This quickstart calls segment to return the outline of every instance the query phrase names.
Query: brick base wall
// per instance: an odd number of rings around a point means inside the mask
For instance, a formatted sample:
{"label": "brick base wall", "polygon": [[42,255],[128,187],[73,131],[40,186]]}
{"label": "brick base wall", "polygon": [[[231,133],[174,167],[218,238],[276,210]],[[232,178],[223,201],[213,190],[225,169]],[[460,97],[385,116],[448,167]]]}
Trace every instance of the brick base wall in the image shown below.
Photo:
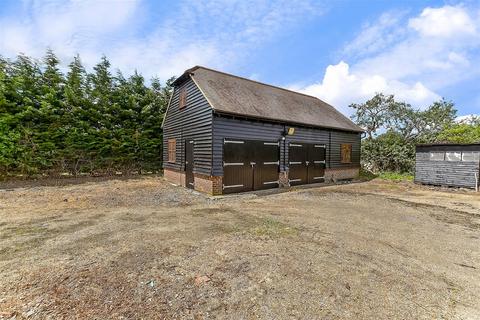
{"label": "brick base wall", "polygon": [[[213,195],[219,195],[223,194],[223,176],[211,176],[194,173],[194,189],[201,192]],[[331,168],[325,170],[325,182],[331,181],[335,182],[341,180],[358,178],[359,174],[359,168]],[[185,172],[177,171],[169,169],[164,169],[164,178],[168,181],[177,185],[185,186]],[[288,175],[288,171],[279,173],[279,187],[289,187]]]}
{"label": "brick base wall", "polygon": [[359,169],[358,167],[356,168],[334,168],[326,169],[325,172],[325,181],[331,181],[335,182],[339,180],[353,179],[358,177],[359,175]]}
{"label": "brick base wall", "polygon": [[185,186],[185,172],[173,170],[171,169],[164,169],[164,178],[168,181],[174,184],[183,186],[184,188]]}
{"label": "brick base wall", "polygon": [[223,177],[221,176],[213,176],[211,177],[213,185],[212,192],[213,195],[219,195],[223,194]]}
{"label": "brick base wall", "polygon": [[289,180],[288,171],[282,171],[284,172],[279,172],[279,186],[280,188],[285,187],[289,187],[290,185]]}
{"label": "brick base wall", "polygon": [[194,186],[195,190],[213,195],[219,195],[223,193],[223,180],[221,176],[210,176],[199,174],[194,174]]}

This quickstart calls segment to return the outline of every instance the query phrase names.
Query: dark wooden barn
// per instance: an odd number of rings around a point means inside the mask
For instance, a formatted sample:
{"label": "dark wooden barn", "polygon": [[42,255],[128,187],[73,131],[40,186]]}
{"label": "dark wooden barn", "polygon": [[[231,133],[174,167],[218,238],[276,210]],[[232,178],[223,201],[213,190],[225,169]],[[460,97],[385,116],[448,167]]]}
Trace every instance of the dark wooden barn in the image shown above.
{"label": "dark wooden barn", "polygon": [[473,188],[477,189],[479,184],[478,179],[480,172],[480,143],[478,144],[432,144],[418,145],[416,148],[416,157],[415,182],[425,184]]}
{"label": "dark wooden barn", "polygon": [[330,105],[314,97],[202,67],[197,66],[186,71],[174,83],[174,91],[163,122],[164,138],[164,176],[171,182],[212,194],[222,194],[344,179],[351,179],[358,175],[360,164],[360,142],[362,129]]}

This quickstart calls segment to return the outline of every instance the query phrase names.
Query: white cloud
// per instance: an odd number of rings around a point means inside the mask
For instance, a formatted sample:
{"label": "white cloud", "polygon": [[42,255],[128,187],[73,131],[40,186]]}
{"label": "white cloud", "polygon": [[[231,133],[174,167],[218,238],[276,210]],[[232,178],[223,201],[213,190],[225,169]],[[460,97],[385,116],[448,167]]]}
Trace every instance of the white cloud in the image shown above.
{"label": "white cloud", "polygon": [[480,75],[480,52],[480,37],[476,26],[480,25],[480,15],[471,13],[476,11],[460,6],[445,6],[440,8],[426,8],[416,17],[409,16],[404,12],[382,14],[376,22],[366,24],[358,35],[344,47],[339,58],[342,62],[327,67],[323,79],[314,83],[295,87],[298,89],[318,97],[350,113],[347,107],[350,103],[364,102],[378,92],[393,94],[398,98],[421,108],[440,98],[443,89],[469,79],[474,79]]}
{"label": "white cloud", "polygon": [[39,57],[44,53],[46,48],[50,47],[58,52],[62,56],[72,56],[78,51],[89,50],[96,50],[105,39],[114,32],[119,32],[126,28],[128,22],[135,14],[139,1],[134,0],[124,1],[100,1],[88,0],[82,1],[76,0],[64,1],[56,0],[44,1],[34,0],[24,2],[25,11],[18,17],[7,17],[0,21],[0,44],[1,54],[13,56],[21,52]]}
{"label": "white cloud", "polygon": [[399,99],[415,105],[425,105],[435,100],[441,99],[439,95],[425,87],[421,82],[417,82],[411,85],[395,80],[390,80],[380,75],[372,74],[359,74],[351,73],[348,64],[343,61],[335,65],[331,65],[327,67],[324,78],[321,82],[309,85],[302,88],[297,87],[293,88],[310,95],[316,96],[325,101],[340,108],[344,113],[350,113],[347,107],[350,103],[362,102],[369,99],[376,93],[381,92],[387,94],[393,94]]}
{"label": "white cloud", "polygon": [[405,16],[406,12],[392,12],[383,13],[374,23],[368,22],[362,27],[362,31],[358,34],[356,38],[345,46],[342,53],[344,55],[358,57],[379,52],[386,49],[405,35],[405,30],[397,27],[403,17]]}
{"label": "white cloud", "polygon": [[[187,68],[200,64],[221,68],[229,68],[254,50],[279,34],[284,33],[303,19],[320,14],[323,8],[313,0],[281,0],[273,2],[262,0],[209,0],[203,1],[187,0],[179,1],[170,7],[171,12],[155,12],[156,7],[148,8],[153,12],[147,12],[146,4],[139,0],[127,0],[123,1],[111,0],[26,0],[20,17],[3,18],[0,22],[0,55],[13,56],[21,52],[38,57],[43,55],[47,47],[51,47],[66,63],[78,52],[87,66],[92,67],[99,59],[102,54],[106,54],[114,66],[130,74],[136,68],[147,77],[157,75],[164,80],[173,75],[177,75]],[[148,27],[143,23],[158,14],[165,16]]]}
{"label": "white cloud", "polygon": [[455,120],[455,122],[460,123],[467,124],[471,124],[479,120],[480,118],[480,114],[468,114],[470,115],[458,116]]}
{"label": "white cloud", "polygon": [[439,8],[425,8],[422,12],[419,17],[413,18],[409,20],[409,26],[425,36],[442,37],[450,37],[454,36],[456,37],[464,35],[471,35],[476,33],[476,25],[465,9],[460,6],[447,6],[449,5]]}

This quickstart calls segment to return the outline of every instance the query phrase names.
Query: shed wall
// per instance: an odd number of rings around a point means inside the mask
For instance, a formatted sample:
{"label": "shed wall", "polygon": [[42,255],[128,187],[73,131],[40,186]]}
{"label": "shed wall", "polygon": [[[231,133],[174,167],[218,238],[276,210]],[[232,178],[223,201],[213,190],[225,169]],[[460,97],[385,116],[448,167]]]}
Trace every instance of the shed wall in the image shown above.
{"label": "shed wall", "polygon": [[[211,175],[212,163],[212,110],[204,96],[192,80],[190,79],[174,88],[173,94],[166,116],[163,128],[163,164],[164,168],[184,171],[185,161],[185,140],[195,140],[194,151],[194,172],[207,175]],[[168,140],[174,138],[177,140],[176,155],[176,163],[168,163]],[[179,93],[182,88],[186,88],[187,92],[187,105],[183,108],[179,110]]]}
{"label": "shed wall", "polygon": [[449,161],[429,161],[429,152],[416,152],[415,182],[427,184],[475,188],[475,172],[480,175],[480,167],[479,162]]}

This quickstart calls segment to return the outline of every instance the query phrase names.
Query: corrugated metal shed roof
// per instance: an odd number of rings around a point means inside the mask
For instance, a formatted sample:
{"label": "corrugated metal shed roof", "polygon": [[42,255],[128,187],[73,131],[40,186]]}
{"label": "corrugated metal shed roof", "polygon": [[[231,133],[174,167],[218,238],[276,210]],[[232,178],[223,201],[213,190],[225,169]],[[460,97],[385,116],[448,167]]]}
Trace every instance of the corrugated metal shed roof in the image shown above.
{"label": "corrugated metal shed roof", "polygon": [[332,106],[315,97],[243,78],[229,74],[199,66],[197,66],[186,71],[178,80],[185,79],[189,74],[207,99],[212,107],[216,112],[298,124],[351,131],[360,132],[364,131]]}

